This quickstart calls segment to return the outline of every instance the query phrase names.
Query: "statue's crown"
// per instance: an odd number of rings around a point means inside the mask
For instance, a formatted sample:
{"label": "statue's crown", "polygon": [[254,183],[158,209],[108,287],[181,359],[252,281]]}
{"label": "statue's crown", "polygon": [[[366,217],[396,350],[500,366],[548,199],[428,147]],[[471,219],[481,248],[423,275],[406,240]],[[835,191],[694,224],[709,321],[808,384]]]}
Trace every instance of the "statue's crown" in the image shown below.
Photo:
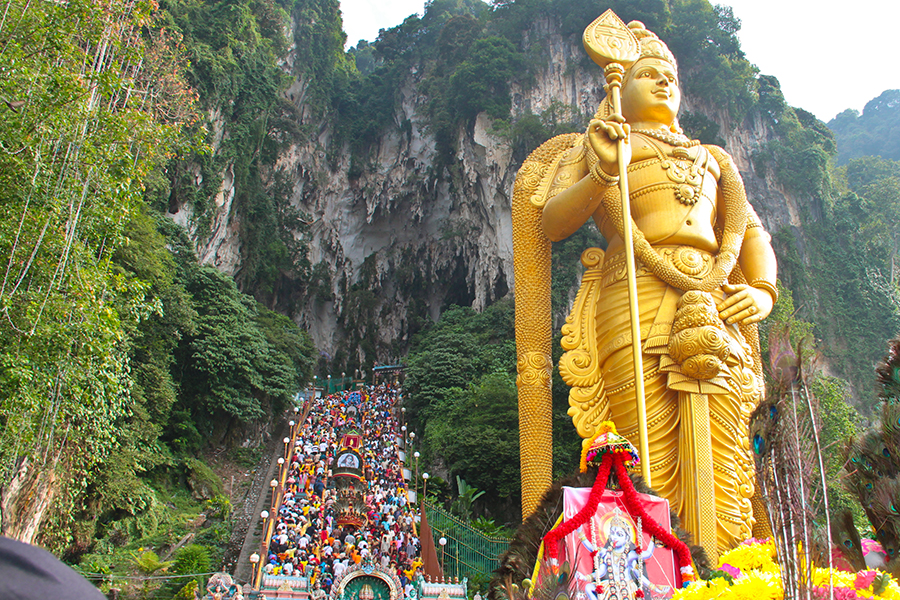
{"label": "statue's crown", "polygon": [[645,58],[649,57],[662,59],[670,63],[677,69],[677,63],[675,58],[665,43],[660,40],[657,35],[647,29],[642,22],[635,20],[628,23],[628,27],[637,39],[640,47],[640,58]]}
{"label": "statue's crown", "polygon": [[610,521],[610,527],[618,527],[628,532],[632,531],[632,526],[630,522],[625,518],[623,513],[619,507],[615,507],[613,513],[614,513]]}

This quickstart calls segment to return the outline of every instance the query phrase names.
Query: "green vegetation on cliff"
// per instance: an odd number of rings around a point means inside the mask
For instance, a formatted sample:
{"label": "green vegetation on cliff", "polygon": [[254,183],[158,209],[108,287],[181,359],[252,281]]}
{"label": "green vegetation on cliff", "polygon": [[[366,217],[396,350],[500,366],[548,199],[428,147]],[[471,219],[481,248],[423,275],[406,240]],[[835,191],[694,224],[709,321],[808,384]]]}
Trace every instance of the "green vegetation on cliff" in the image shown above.
{"label": "green vegetation on cliff", "polygon": [[852,159],[868,156],[877,156],[892,160],[900,160],[900,90],[888,90],[866,104],[862,114],[849,108],[838,115],[828,123],[828,127],[833,131],[838,143],[837,163],[842,166]]}
{"label": "green vegetation on cliff", "polygon": [[787,228],[771,232],[779,262],[779,277],[793,292],[799,316],[815,324],[815,334],[830,371],[850,383],[849,393],[862,413],[870,415],[875,393],[873,364],[883,355],[886,342],[900,327],[900,299],[896,282],[896,212],[900,194],[895,163],[878,159],[860,159],[838,169],[831,166],[838,147],[830,130],[807,111],[787,107],[775,78],[759,77],[759,99],[762,115],[779,135],[762,146],[753,158],[757,173],[771,172],[780,185],[800,200],[801,229]]}
{"label": "green vegetation on cliff", "polygon": [[[221,492],[221,482],[197,456],[198,451],[244,439],[240,428],[267,420],[283,408],[310,375],[313,350],[309,336],[288,319],[266,310],[215,269],[199,265],[186,232],[149,207],[165,197],[172,183],[162,175],[175,154],[209,157],[197,119],[200,106],[217,94],[234,99],[237,87],[255,88],[258,101],[274,102],[276,86],[267,88],[255,79],[283,78],[273,63],[278,47],[244,65],[248,83],[237,72],[240,52],[213,45],[204,47],[171,23],[188,10],[154,11],[154,2],[116,2],[104,7],[78,0],[64,3],[12,3],[0,24],[0,98],[0,179],[2,183],[0,318],[0,487],[3,534],[38,542],[74,560],[90,550],[105,556],[143,541],[172,546],[188,531],[183,515],[203,512],[202,499]],[[264,47],[266,4],[217,4],[245,46]],[[221,521],[197,534],[204,545],[222,545],[229,527]],[[217,88],[186,80],[189,64],[195,74],[206,65]],[[184,17],[197,31],[215,22],[195,17]],[[282,31],[280,17],[267,27]]]}
{"label": "green vegetation on cliff", "polygon": [[[512,302],[505,300],[494,304],[480,314],[463,307],[451,307],[442,314],[439,322],[415,340],[409,356],[406,386],[409,426],[421,434],[422,466],[432,465],[440,472],[449,472],[451,481],[458,477],[486,493],[475,505],[475,513],[494,519],[499,523],[514,524],[521,521],[518,418],[518,408],[515,378],[514,310]],[[554,470],[558,476],[571,472],[577,464],[579,445],[567,414],[567,394],[561,385],[556,385],[554,399]]]}

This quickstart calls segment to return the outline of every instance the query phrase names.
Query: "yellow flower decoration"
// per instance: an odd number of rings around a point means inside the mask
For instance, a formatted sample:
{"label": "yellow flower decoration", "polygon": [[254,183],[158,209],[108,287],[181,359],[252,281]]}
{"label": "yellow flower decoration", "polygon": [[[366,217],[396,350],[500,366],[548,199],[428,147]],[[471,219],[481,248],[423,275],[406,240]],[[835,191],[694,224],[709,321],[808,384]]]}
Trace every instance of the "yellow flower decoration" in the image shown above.
{"label": "yellow flower decoration", "polygon": [[777,565],[775,564],[776,552],[774,542],[770,541],[760,544],[740,545],[722,555],[719,560],[719,565],[728,564],[740,569],[744,573],[755,570],[761,570],[768,571],[777,570]]}
{"label": "yellow flower decoration", "polygon": [[783,600],[782,582],[778,573],[769,572],[751,571],[735,581],[732,587],[720,597],[724,600]]}
{"label": "yellow flower decoration", "polygon": [[677,590],[671,600],[712,600],[721,597],[730,588],[730,584],[723,578],[717,578],[708,582],[702,581],[695,582],[688,587]]}
{"label": "yellow flower decoration", "polygon": [[[783,600],[784,596],[779,565],[775,561],[777,555],[773,541],[739,546],[720,556],[719,567],[728,564],[741,570],[741,575],[730,584],[726,578],[715,578],[709,581],[698,581],[687,588],[677,590],[671,600]],[[837,569],[830,571],[826,568],[815,568],[812,573],[811,582],[813,586],[827,589],[830,582],[836,588],[852,589],[858,598],[870,598],[874,600],[900,600],[900,586],[892,577],[883,592],[877,595],[872,592],[871,588],[855,589],[858,574]]]}
{"label": "yellow flower decoration", "polygon": [[897,583],[893,578],[885,590],[880,597],[887,600],[900,600],[900,587]]}

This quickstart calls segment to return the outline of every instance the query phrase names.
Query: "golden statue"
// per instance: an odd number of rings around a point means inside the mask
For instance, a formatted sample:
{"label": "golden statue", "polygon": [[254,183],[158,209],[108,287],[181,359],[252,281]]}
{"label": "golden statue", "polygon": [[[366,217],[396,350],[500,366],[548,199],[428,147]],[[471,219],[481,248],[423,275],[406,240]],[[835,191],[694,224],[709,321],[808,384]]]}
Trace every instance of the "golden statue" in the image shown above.
{"label": "golden statue", "polygon": [[591,216],[608,243],[606,251],[590,247],[581,256],[587,271],[563,330],[561,376],[571,388],[569,413],[580,436],[590,439],[599,423],[609,418],[640,449],[645,478],[672,505],[685,526],[712,556],[752,535],[754,478],[747,423],[764,390],[756,324],[769,314],[777,297],[775,257],[768,236],[746,198],[739,172],[723,149],[686,138],[677,122],[680,92],[676,61],[664,43],[637,21],[626,26],[609,10],[585,30],[585,46],[592,58],[606,69],[608,94],[584,134],[557,136],[533,152],[520,169],[514,191],[513,208],[520,431],[524,517],[531,512],[550,483],[550,271],[550,244],[574,234]]}

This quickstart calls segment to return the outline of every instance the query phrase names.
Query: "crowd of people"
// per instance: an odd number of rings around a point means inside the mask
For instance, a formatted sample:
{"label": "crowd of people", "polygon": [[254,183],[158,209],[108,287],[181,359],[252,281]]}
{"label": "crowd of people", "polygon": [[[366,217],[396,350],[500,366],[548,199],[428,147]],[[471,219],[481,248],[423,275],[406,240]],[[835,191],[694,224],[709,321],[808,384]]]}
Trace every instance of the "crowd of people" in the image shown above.
{"label": "crowd of people", "polygon": [[[398,389],[387,383],[357,391],[348,391],[316,398],[296,439],[265,567],[267,575],[307,576],[314,598],[323,597],[348,569],[364,561],[370,561],[396,573],[408,596],[417,570],[421,566],[419,541],[416,535],[415,508],[409,503],[408,492],[398,454],[397,438],[401,427],[397,417]],[[360,525],[340,523],[338,492],[341,487],[333,474],[335,457],[342,451],[343,436],[354,431],[358,433],[359,453],[363,459],[363,481],[355,484],[364,503],[364,516]]]}

